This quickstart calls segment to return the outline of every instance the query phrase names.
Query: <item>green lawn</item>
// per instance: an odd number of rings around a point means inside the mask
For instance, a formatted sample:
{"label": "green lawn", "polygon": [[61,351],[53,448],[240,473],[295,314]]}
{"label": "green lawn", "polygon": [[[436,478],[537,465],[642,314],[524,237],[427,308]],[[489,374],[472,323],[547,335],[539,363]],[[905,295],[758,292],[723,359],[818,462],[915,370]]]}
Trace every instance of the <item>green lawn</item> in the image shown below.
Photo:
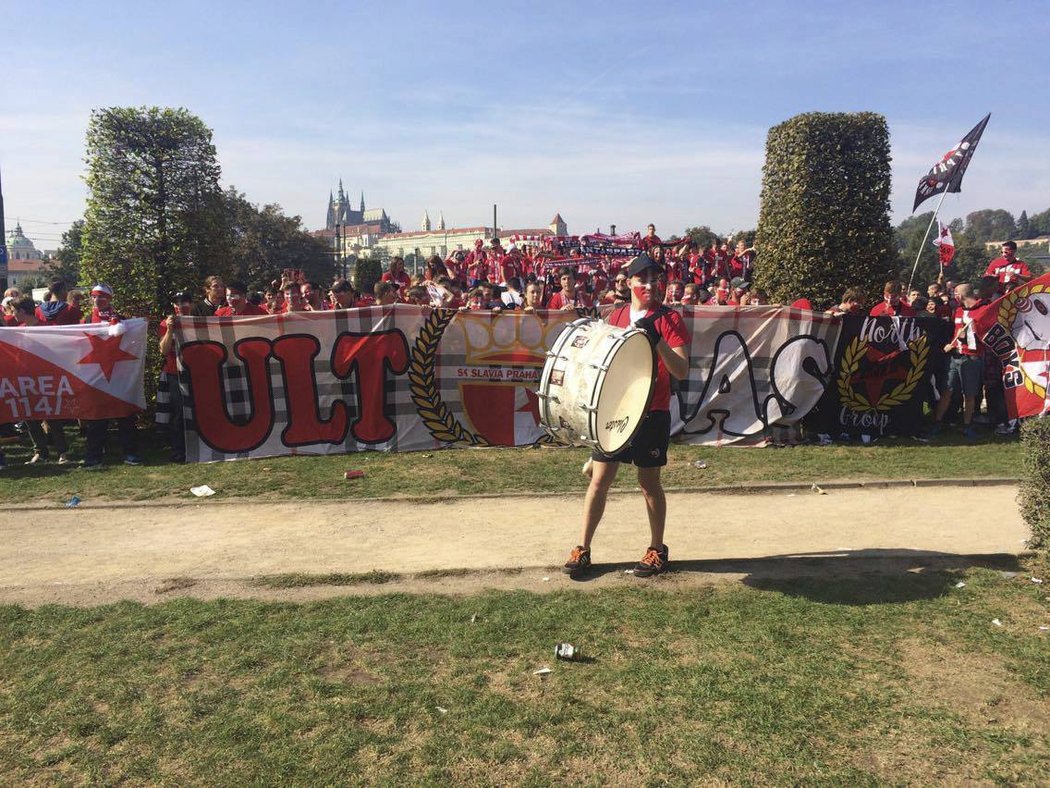
{"label": "green lawn", "polygon": [[[1050,641],[1038,627],[1050,623],[1047,587],[1031,583],[1027,575],[1047,569],[1030,565],[1012,580],[993,569],[828,579],[766,580],[684,590],[645,582],[593,593],[487,593],[467,598],[391,595],[301,605],[180,599],[148,608],[130,602],[98,609],[0,607],[0,772],[8,783],[321,784],[333,783],[690,783],[702,780],[765,784],[949,782],[1039,783],[1050,773]],[[553,645],[560,640],[581,646],[587,662],[554,662]],[[554,670],[546,679],[532,674],[544,664]]]}
{"label": "green lawn", "polygon": [[[17,445],[6,445],[9,466],[0,476],[0,501],[56,503],[76,494],[83,500],[114,499],[146,500],[173,496],[190,499],[189,488],[206,483],[223,496],[262,498],[343,498],[546,491],[581,491],[584,482],[578,470],[588,453],[581,449],[464,449],[386,454],[375,452],[319,457],[290,457],[209,464],[181,465],[167,462],[164,448],[157,441],[145,450],[147,465],[135,469],[121,465],[118,458],[102,471],[87,471],[71,466],[24,466],[31,450]],[[790,448],[706,448],[674,444],[664,479],[668,486],[693,487],[729,486],[770,481],[808,481],[887,479],[1014,477],[1022,454],[1018,442],[990,437],[971,445],[950,434],[927,446],[908,439],[888,439],[873,445],[802,446]],[[342,475],[349,469],[365,470],[365,477],[348,481]],[[623,473],[619,485],[634,485],[632,475]],[[73,443],[73,455],[83,456],[80,440]],[[699,458],[709,464],[701,471],[692,466]]]}

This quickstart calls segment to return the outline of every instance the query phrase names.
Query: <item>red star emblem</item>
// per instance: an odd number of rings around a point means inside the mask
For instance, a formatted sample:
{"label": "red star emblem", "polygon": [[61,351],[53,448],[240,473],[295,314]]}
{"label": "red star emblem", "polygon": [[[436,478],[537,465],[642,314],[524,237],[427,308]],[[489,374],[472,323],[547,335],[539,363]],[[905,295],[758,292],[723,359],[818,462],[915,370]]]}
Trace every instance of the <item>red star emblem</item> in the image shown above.
{"label": "red star emblem", "polygon": [[90,352],[80,360],[78,364],[98,364],[107,381],[111,379],[115,365],[120,361],[137,360],[138,357],[125,351],[120,347],[122,336],[105,337],[94,334],[86,333],[85,334],[92,346]]}
{"label": "red star emblem", "polygon": [[524,389],[526,397],[526,401],[521,407],[517,408],[516,412],[528,413],[532,415],[535,424],[539,425],[538,395],[530,389]]}

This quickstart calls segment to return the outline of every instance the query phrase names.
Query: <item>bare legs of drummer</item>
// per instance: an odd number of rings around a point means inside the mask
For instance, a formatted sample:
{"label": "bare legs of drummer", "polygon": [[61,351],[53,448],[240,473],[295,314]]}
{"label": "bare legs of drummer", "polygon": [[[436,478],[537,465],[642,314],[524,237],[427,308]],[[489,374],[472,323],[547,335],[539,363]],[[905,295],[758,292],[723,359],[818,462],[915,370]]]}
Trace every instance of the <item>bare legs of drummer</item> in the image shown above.
{"label": "bare legs of drummer", "polygon": [[591,567],[591,542],[604,513],[609,491],[622,462],[637,464],[638,479],[644,498],[650,533],[650,544],[641,561],[635,566],[634,574],[639,577],[648,577],[665,571],[668,563],[668,547],[663,543],[666,514],[666,500],[661,481],[661,469],[666,462],[670,428],[669,412],[648,413],[630,446],[614,457],[592,456],[591,479],[585,496],[581,542],[572,551],[563,571],[575,578],[583,576]]}
{"label": "bare legs of drummer", "polygon": [[[645,468],[639,467],[638,478],[645,502],[651,536],[649,552],[656,552],[664,564],[658,569],[648,564],[642,568],[641,575],[654,574],[666,567],[667,547],[663,543],[666,514],[666,499],[661,481],[661,467]],[[592,539],[604,512],[609,490],[616,477],[620,463],[593,461],[591,481],[585,497],[583,533],[581,539],[581,546],[589,554]]]}

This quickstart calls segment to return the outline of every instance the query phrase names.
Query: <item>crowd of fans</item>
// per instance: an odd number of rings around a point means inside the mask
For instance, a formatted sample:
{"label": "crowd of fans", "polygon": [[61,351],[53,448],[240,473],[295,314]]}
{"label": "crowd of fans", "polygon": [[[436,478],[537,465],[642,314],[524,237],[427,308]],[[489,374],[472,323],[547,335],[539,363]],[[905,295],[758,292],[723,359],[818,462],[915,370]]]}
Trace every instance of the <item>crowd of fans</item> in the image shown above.
{"label": "crowd of fans", "polygon": [[[867,310],[860,288],[846,289],[840,303],[828,310],[829,314],[913,317],[925,315],[936,320],[928,330],[932,344],[943,347],[944,354],[931,354],[926,396],[932,415],[931,436],[940,433],[948,415],[958,411],[965,438],[972,439],[977,436],[975,424],[981,422],[993,424],[997,435],[1010,435],[1018,429],[1018,420],[1009,418],[1005,398],[1002,360],[976,337],[971,325],[971,313],[1031,279],[1032,275],[1026,263],[1016,257],[1017,244],[1009,240],[1001,246],[1001,256],[990,262],[983,276],[976,282],[957,283],[942,276],[940,281],[929,284],[925,290],[912,289],[905,295],[900,281],[886,281],[881,301]],[[822,435],[822,442],[830,442],[830,435]],[[985,412],[982,417],[979,406],[983,401]]]}
{"label": "crowd of fans", "polygon": [[[158,421],[169,426],[173,461],[184,461],[183,431],[172,326],[176,317],[244,317],[407,303],[465,310],[572,310],[629,303],[631,296],[625,270],[633,255],[644,252],[666,269],[665,304],[674,305],[760,306],[771,303],[763,290],[751,288],[756,252],[742,241],[718,240],[704,249],[688,240],[663,242],[650,224],[646,236],[592,236],[519,245],[512,240],[505,249],[500,239],[477,240],[472,251],[455,250],[445,260],[433,255],[415,276],[407,274],[403,259],[395,256],[370,293],[359,292],[347,279],[337,278],[327,289],[289,269],[264,292],[253,292],[242,282],[208,276],[199,295],[186,290],[173,295],[171,313],[160,324],[159,338],[163,365],[158,391]],[[936,432],[961,396],[964,434],[972,438],[982,396],[997,434],[1010,434],[1018,425],[1007,418],[999,359],[982,345],[969,326],[970,312],[1032,277],[1025,263],[1016,258],[1016,244],[1007,241],[978,284],[940,281],[904,294],[900,281],[886,282],[883,300],[868,309],[860,288],[848,288],[830,314],[910,317],[924,313],[943,320],[944,364],[932,371],[928,395]],[[39,305],[13,287],[3,295],[3,327],[117,322],[124,318],[111,307],[113,290],[101,282],[90,289],[90,311],[85,314],[84,294],[56,279]],[[70,463],[63,422],[45,420],[22,423],[18,429],[29,436],[34,450],[28,464],[47,462],[54,450],[59,464]],[[102,420],[79,423],[86,440],[84,468],[101,468],[109,424]],[[127,465],[141,464],[136,448],[135,419],[117,419],[118,439]],[[804,297],[792,306],[812,308]],[[6,464],[0,451],[0,469]]]}

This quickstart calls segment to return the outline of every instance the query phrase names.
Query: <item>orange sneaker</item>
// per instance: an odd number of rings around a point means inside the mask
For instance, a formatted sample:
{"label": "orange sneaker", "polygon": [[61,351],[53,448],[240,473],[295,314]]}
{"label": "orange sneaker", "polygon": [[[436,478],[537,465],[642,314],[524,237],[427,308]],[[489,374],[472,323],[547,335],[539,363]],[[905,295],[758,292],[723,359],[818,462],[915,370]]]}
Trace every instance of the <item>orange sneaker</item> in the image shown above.
{"label": "orange sneaker", "polygon": [[581,546],[577,546],[572,549],[568,562],[563,565],[563,572],[574,578],[580,577],[591,568],[591,556],[590,549]]}
{"label": "orange sneaker", "polygon": [[659,549],[650,546],[641,560],[636,566],[634,570],[634,575],[638,577],[648,577],[666,571],[669,561],[669,553],[666,545],[662,545]]}

